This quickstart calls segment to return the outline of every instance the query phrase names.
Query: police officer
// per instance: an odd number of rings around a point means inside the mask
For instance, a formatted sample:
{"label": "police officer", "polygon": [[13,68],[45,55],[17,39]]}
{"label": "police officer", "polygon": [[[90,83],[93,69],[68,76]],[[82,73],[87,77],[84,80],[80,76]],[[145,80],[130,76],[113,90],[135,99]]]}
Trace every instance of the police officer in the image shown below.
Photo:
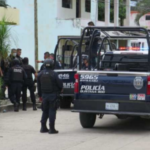
{"label": "police officer", "polygon": [[83,62],[82,69],[84,70],[88,70],[89,65],[88,58],[89,57],[85,56],[83,58]]}
{"label": "police officer", "polygon": [[[96,37],[95,39],[96,36],[100,36],[100,34],[97,30],[94,34],[94,39],[95,38],[93,42],[93,44],[91,48],[91,53],[92,51],[91,56],[91,61],[90,59],[91,63],[91,65],[94,69],[96,66],[96,61],[98,46],[99,46],[98,41],[99,41]],[[88,50],[91,39],[91,37],[94,31],[94,29],[89,29],[86,34],[86,36],[89,36],[90,37],[89,40],[87,40],[85,44],[86,44],[86,52],[89,53]],[[91,20],[88,24],[89,27],[94,27],[95,25]]]}
{"label": "police officer", "polygon": [[36,105],[36,100],[34,90],[34,83],[33,79],[32,74],[34,74],[36,80],[36,75],[37,77],[35,69],[30,65],[29,66],[29,61],[27,57],[25,57],[22,62],[23,62],[23,65],[22,66],[26,73],[27,77],[27,78],[23,85],[23,92],[22,96],[23,106],[23,110],[26,111],[27,94],[27,90],[28,88],[30,92],[30,96],[33,104],[33,110],[37,110]]}
{"label": "police officer", "polygon": [[23,60],[21,56],[21,53],[22,51],[19,47],[17,50],[16,60],[17,58],[21,66],[23,64],[22,60]]}
{"label": "police officer", "polygon": [[[61,69],[62,68],[61,63],[60,61],[56,61],[55,64],[55,69]],[[50,55],[50,59],[54,60],[54,54],[52,52]]]}
{"label": "police officer", "polygon": [[[43,62],[47,59],[51,59],[54,60],[54,54],[52,53],[50,54],[49,52],[45,52],[44,55],[44,61],[37,61],[37,63],[45,63]],[[62,68],[60,60],[59,63],[57,60],[55,64],[55,69],[61,69]],[[43,64],[40,69],[40,71],[44,69],[44,64]]]}
{"label": "police officer", "polygon": [[40,69],[41,72],[44,68],[45,70],[44,62],[47,58],[48,60],[50,56],[50,53],[49,52],[45,52],[44,55],[44,61],[37,60],[37,63],[43,63]]}
{"label": "police officer", "polygon": [[[6,84],[7,80],[6,82],[7,78],[6,79],[9,68],[12,66],[12,61],[15,59],[17,51],[15,50],[17,49],[13,49],[12,48],[11,53],[8,58],[2,60],[1,63],[1,67],[3,74],[3,82],[2,89],[3,97],[5,98],[6,97],[5,94],[6,87],[7,85]],[[8,97],[10,97],[10,91],[8,86]]]}
{"label": "police officer", "polygon": [[[38,93],[40,98],[41,96],[41,91],[42,93],[43,103],[42,110],[43,110],[41,122],[41,128],[40,132],[43,133],[48,132],[51,134],[55,134],[59,132],[55,129],[55,127],[56,111],[58,107],[57,102],[59,93],[61,92],[63,88],[63,84],[61,80],[58,77],[57,73],[53,71],[54,63],[54,61],[50,59],[49,60],[45,60],[44,64],[46,68],[46,69],[40,72],[38,76]],[[46,123],[48,118],[49,118],[50,130],[47,129]]]}
{"label": "police officer", "polygon": [[13,67],[9,69],[8,74],[8,83],[10,87],[11,92],[10,99],[11,101],[14,105],[14,111],[18,112],[19,110],[20,101],[21,91],[23,83],[26,79],[26,74],[23,68],[19,65],[19,61],[15,59],[13,61]]}

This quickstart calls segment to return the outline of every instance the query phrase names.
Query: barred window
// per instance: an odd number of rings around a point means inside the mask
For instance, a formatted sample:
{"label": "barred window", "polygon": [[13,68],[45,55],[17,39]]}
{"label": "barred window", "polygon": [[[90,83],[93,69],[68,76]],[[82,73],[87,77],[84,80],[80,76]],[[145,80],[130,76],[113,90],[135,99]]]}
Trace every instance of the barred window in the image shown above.
{"label": "barred window", "polygon": [[62,0],[62,7],[67,8],[72,8],[72,0]]}
{"label": "barred window", "polygon": [[85,0],[85,11],[87,12],[91,12],[91,0]]}

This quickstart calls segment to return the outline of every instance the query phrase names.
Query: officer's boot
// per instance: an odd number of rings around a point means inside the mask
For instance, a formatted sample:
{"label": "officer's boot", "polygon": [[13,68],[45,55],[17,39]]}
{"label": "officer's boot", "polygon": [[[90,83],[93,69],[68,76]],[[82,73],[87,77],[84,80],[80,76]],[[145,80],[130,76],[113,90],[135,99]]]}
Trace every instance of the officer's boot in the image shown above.
{"label": "officer's boot", "polygon": [[37,110],[36,105],[37,104],[33,103],[33,110],[36,111]]}
{"label": "officer's boot", "polygon": [[48,127],[47,129],[46,123],[41,123],[41,127],[40,131],[41,133],[45,133],[49,132]]}
{"label": "officer's boot", "polygon": [[55,122],[51,122],[50,125],[49,135],[50,134],[58,134],[59,131],[55,130]]}
{"label": "officer's boot", "polygon": [[25,111],[27,110],[26,105],[26,103],[23,103],[23,107],[22,110]]}
{"label": "officer's boot", "polygon": [[14,104],[14,111],[17,112],[17,107],[15,101]]}
{"label": "officer's boot", "polygon": [[14,104],[14,111],[17,112],[19,111],[19,104],[15,103]]}
{"label": "officer's boot", "polygon": [[16,107],[16,112],[19,112],[19,104],[17,102]]}

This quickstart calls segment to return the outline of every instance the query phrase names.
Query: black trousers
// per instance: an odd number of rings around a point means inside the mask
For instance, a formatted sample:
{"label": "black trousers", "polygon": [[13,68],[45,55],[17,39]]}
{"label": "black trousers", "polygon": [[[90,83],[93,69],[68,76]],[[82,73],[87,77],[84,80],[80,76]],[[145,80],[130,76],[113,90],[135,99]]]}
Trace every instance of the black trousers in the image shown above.
{"label": "black trousers", "polygon": [[5,98],[6,85],[5,78],[2,78],[2,81],[3,83],[1,87],[2,91],[2,97]]}
{"label": "black trousers", "polygon": [[49,124],[53,124],[55,123],[56,115],[56,111],[57,109],[52,107],[53,103],[54,104],[57,97],[56,94],[42,94],[43,101],[42,104],[42,109],[43,113],[42,114],[41,123],[46,123],[49,118]]}
{"label": "black trousers", "polygon": [[10,94],[11,92],[10,97],[11,102],[15,104],[15,103],[20,104],[20,100],[21,94],[22,84],[20,83],[12,83],[10,86]]}
{"label": "black trousers", "polygon": [[27,100],[27,89],[29,89],[30,93],[30,97],[33,104],[37,103],[36,102],[34,90],[34,84],[30,84],[28,85],[23,85],[22,92],[23,90],[22,98],[23,104],[26,104]]}

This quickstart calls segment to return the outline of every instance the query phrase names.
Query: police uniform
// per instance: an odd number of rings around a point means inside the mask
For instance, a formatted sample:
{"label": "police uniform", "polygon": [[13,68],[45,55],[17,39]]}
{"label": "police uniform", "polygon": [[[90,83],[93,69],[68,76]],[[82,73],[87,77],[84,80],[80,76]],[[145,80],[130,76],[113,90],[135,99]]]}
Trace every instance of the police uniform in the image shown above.
{"label": "police uniform", "polygon": [[14,60],[13,63],[13,67],[9,69],[8,74],[8,81],[11,92],[10,99],[13,104],[14,104],[14,111],[19,111],[20,99],[22,86],[24,81],[25,81],[26,77],[26,74],[23,68],[21,67],[20,66],[18,60]]}
{"label": "police uniform", "polygon": [[46,68],[47,69],[45,69],[39,73],[38,78],[38,93],[40,98],[42,93],[43,102],[42,103],[43,106],[42,107],[43,112],[41,122],[41,129],[40,131],[41,133],[48,132],[48,130],[46,126],[46,123],[49,117],[50,130],[49,131],[50,134],[58,133],[59,132],[55,130],[55,126],[56,112],[58,103],[58,96],[63,87],[63,83],[62,82],[58,77],[57,73],[52,70],[53,64],[54,66],[54,61],[52,60],[46,60],[44,63]]}
{"label": "police uniform", "polygon": [[34,90],[34,83],[33,79],[32,74],[35,74],[36,72],[34,68],[30,65],[27,63],[28,64],[23,64],[22,66],[25,71],[27,76],[26,80],[23,85],[23,92],[22,96],[23,106],[23,110],[26,110],[27,94],[27,89],[29,89],[30,93],[30,97],[33,104],[33,110],[37,110],[36,107],[36,100]]}
{"label": "police uniform", "polygon": [[[62,67],[60,62],[56,61],[54,69],[61,69]],[[44,62],[46,61],[42,61],[43,64],[42,65],[40,69],[40,71],[44,70],[45,68]]]}
{"label": "police uniform", "polygon": [[[12,66],[12,61],[16,58],[14,56],[10,55],[9,57],[4,60],[1,61],[1,67],[3,74],[3,81],[2,90],[3,96],[5,99],[5,92],[7,84],[7,76],[9,68]],[[11,93],[8,85],[8,96],[10,99],[10,95]]]}
{"label": "police uniform", "polygon": [[[99,45],[98,43],[99,39],[95,38],[97,36],[100,36],[100,32],[96,31],[94,34],[94,36],[95,40],[94,38],[93,44],[91,48],[91,61],[90,59],[91,63],[91,65],[94,69],[96,66],[96,62],[97,52]],[[89,29],[87,33],[86,32],[86,36],[90,36],[90,39],[86,41],[88,42],[84,43],[86,44],[86,52],[89,53],[88,50],[91,39],[92,34],[93,36],[94,29]]]}
{"label": "police uniform", "polygon": [[22,66],[23,62],[21,61],[23,60],[22,57],[21,57],[17,55],[16,54],[16,58],[14,58],[18,60],[20,65]]}

